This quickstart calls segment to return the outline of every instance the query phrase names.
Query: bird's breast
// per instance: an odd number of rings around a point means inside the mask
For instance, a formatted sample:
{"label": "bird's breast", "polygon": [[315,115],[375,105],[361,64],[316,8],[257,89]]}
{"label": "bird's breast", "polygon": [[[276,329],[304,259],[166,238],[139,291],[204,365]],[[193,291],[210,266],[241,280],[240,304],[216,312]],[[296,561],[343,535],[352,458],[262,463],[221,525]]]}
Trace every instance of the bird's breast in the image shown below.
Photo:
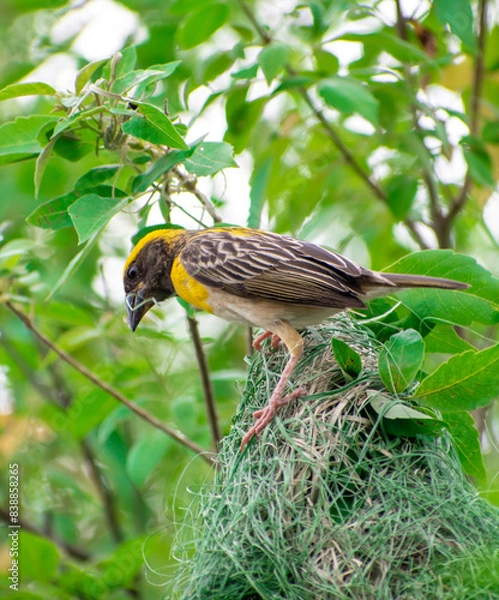
{"label": "bird's breast", "polygon": [[177,256],[173,264],[170,275],[174,289],[177,295],[193,306],[211,313],[215,313],[210,301],[210,291],[201,283],[188,274]]}

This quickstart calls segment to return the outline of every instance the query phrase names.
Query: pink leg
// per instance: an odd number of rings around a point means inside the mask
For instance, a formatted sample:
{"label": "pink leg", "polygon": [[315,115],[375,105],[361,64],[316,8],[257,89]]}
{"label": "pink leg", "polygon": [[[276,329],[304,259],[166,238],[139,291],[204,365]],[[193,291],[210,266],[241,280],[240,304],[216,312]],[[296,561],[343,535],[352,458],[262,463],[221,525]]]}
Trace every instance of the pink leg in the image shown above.
{"label": "pink leg", "polygon": [[[301,336],[294,330],[290,326],[286,324],[283,331],[286,337],[284,341],[290,352],[290,356],[277,385],[272,394],[266,407],[255,412],[254,416],[257,420],[253,426],[244,436],[241,443],[241,449],[243,449],[253,436],[259,434],[271,422],[275,415],[278,408],[286,404],[290,401],[306,393],[305,388],[299,388],[286,396],[282,396],[291,375],[302,353],[303,343]],[[273,334],[277,337],[277,334]]]}
{"label": "pink leg", "polygon": [[271,344],[273,349],[278,349],[281,339],[278,335],[271,332],[267,330],[255,339],[252,344],[253,348],[259,352],[263,352],[262,351],[261,343],[266,339],[272,336]]}
{"label": "pink leg", "polygon": [[266,339],[269,337],[275,335],[270,331],[266,331],[260,335],[254,340],[252,345],[254,349],[258,351],[258,352],[262,352],[262,350],[261,343]]}

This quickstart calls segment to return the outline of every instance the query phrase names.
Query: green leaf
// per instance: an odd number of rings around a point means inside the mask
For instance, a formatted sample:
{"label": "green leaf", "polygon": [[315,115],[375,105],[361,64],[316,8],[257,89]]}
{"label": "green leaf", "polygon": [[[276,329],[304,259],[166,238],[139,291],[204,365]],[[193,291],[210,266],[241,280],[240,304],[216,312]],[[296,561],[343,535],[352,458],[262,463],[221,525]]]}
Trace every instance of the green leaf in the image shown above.
{"label": "green leaf", "polygon": [[281,43],[272,42],[264,47],[259,54],[257,60],[269,85],[272,81],[284,68],[289,57],[290,49],[288,45]]}
{"label": "green leaf", "polygon": [[89,63],[79,70],[76,77],[75,82],[75,91],[78,96],[81,92],[85,86],[90,80],[96,71],[103,65],[107,62],[107,59],[100,59]]}
{"label": "green leaf", "polygon": [[186,312],[187,316],[194,318],[196,317],[196,309],[186,301],[179,297],[176,297],[177,302],[178,302]]}
{"label": "green leaf", "polygon": [[160,431],[155,431],[142,437],[131,449],[128,455],[126,465],[127,472],[132,482],[139,488],[143,486],[148,476],[158,464],[172,445],[172,439]]}
{"label": "green leaf", "polygon": [[482,142],[487,143],[499,144],[499,121],[487,121],[484,126],[482,130]]}
{"label": "green leaf", "polygon": [[77,270],[91,251],[97,239],[97,231],[85,245],[71,260],[65,268],[63,273],[51,290],[46,299],[47,302],[51,300],[59,290]]}
{"label": "green leaf", "polygon": [[120,168],[120,165],[107,165],[93,168],[88,171],[77,180],[74,187],[74,191],[79,194],[83,194],[90,188],[97,186],[114,177],[118,172]]}
{"label": "green leaf", "polygon": [[264,107],[269,98],[263,97],[259,98],[253,101],[245,101],[249,87],[248,85],[237,86],[226,94],[227,99],[225,108],[228,127],[224,140],[234,146],[236,154],[245,149],[254,132],[254,128],[261,116]]}
{"label": "green leaf", "polygon": [[420,63],[424,65],[434,65],[435,63],[427,53],[419,47],[407,41],[402,40],[395,34],[393,29],[387,29],[373,33],[366,34],[356,33],[348,33],[341,36],[342,40],[347,41],[360,42],[364,47],[364,52],[370,56],[376,56],[384,52],[389,54],[401,62],[406,63]]}
{"label": "green leaf", "polygon": [[416,331],[412,329],[408,329],[395,334],[390,338],[381,351],[379,357],[378,368],[381,379],[388,390],[395,393],[399,393],[408,388],[421,368],[424,356],[424,342],[420,334]]}
{"label": "green leaf", "polygon": [[53,96],[57,94],[56,90],[46,83],[38,82],[34,83],[18,83],[10,85],[0,90],[0,101],[19,97],[37,95],[48,95]]}
{"label": "green leaf", "polygon": [[425,341],[426,353],[459,354],[468,350],[474,350],[473,346],[460,337],[458,335],[452,326],[437,323],[437,324],[424,339]]}
{"label": "green leaf", "polygon": [[113,93],[121,94],[130,90],[136,86],[142,83],[146,85],[159,81],[170,76],[177,68],[181,63],[181,61],[174,61],[160,65],[156,65],[144,70],[133,71],[126,74],[115,81],[112,87]]}
{"label": "green leaf", "polygon": [[362,370],[362,362],[360,356],[356,351],[343,341],[336,338],[332,338],[332,348],[336,359],[343,373],[351,379],[356,379]]}
{"label": "green leaf", "polygon": [[148,189],[150,185],[160,177],[164,173],[169,170],[178,163],[182,162],[194,152],[194,148],[184,151],[173,150],[164,155],[157,160],[148,171],[139,175],[133,180],[132,187],[132,192],[135,193],[142,192]]}
{"label": "green leaf", "polygon": [[370,404],[377,414],[383,418],[383,426],[390,434],[398,436],[432,435],[432,436],[440,434],[445,423],[434,416],[415,409],[406,404],[392,398],[382,393],[368,390],[367,393],[370,400]]}
{"label": "green leaf", "polygon": [[2,244],[0,247],[0,267],[3,269],[13,269],[22,256],[26,256],[27,253],[32,251],[36,245],[34,241],[25,239],[14,239]]}
{"label": "green leaf", "polygon": [[153,231],[165,229],[185,229],[182,226],[170,223],[161,224],[144,227],[140,229],[132,236],[131,241],[133,246],[137,245],[140,240],[147,235]]}
{"label": "green leaf", "polygon": [[198,80],[202,81],[205,84],[215,79],[225,72],[231,67],[236,58],[226,51],[218,52],[208,57],[201,67],[201,72]]}
{"label": "green leaf", "polygon": [[135,46],[130,46],[121,51],[121,57],[117,64],[115,76],[117,80],[122,77],[126,74],[134,70],[137,63],[137,50]]}
{"label": "green leaf", "polygon": [[[72,403],[71,410],[67,413],[67,425],[71,432],[72,436],[78,440],[82,439],[90,433],[94,428],[99,426],[112,412],[116,407],[116,401],[106,393],[100,390],[86,392],[84,396],[80,397]],[[73,341],[65,337],[63,343],[59,342],[60,347],[68,350],[67,343]],[[80,335],[80,328],[69,330]],[[91,337],[95,336],[94,331]]]}
{"label": "green leaf", "polygon": [[253,79],[257,74],[259,66],[257,63],[234,73],[231,73],[231,77],[238,79]]}
{"label": "green leaf", "polygon": [[287,90],[297,88],[306,88],[317,82],[317,77],[313,77],[308,75],[297,75],[293,76],[283,77],[280,84],[273,90],[272,94],[274,95]]}
{"label": "green leaf", "polygon": [[499,396],[499,344],[478,352],[471,350],[452,357],[446,362],[442,364],[430,375],[423,380],[413,397],[424,405],[445,412],[452,412],[473,410],[478,407],[487,405],[490,401]]}
{"label": "green leaf", "polygon": [[476,43],[473,28],[474,21],[473,14],[469,0],[434,0],[433,4],[433,8],[438,19],[443,25],[448,24],[452,32],[461,39],[464,45],[474,52],[478,49]]}
{"label": "green leaf", "polygon": [[191,156],[185,160],[184,165],[187,170],[192,173],[199,176],[205,176],[212,175],[225,168],[232,167],[239,167],[233,158],[233,147],[229,144],[225,142],[201,142],[195,149]]}
{"label": "green leaf", "polygon": [[341,112],[350,115],[356,112],[377,127],[378,124],[378,102],[367,86],[352,78],[335,76],[323,80],[319,83],[318,88],[319,93],[326,103]]}
{"label": "green leaf", "polygon": [[386,269],[387,272],[418,274],[454,279],[470,284],[470,289],[463,291],[440,290],[434,289],[413,289],[400,292],[396,295],[414,316],[422,320],[427,319],[468,326],[474,321],[490,325],[499,323],[499,306],[495,303],[499,297],[499,280],[495,279],[488,271],[476,263],[473,258],[455,253],[451,250],[429,250],[413,253],[404,257]]}
{"label": "green leaf", "polygon": [[34,178],[35,194],[35,198],[38,198],[39,191],[42,179],[42,178],[56,142],[57,142],[57,138],[52,138],[39,154],[36,160]]}
{"label": "green leaf", "polygon": [[24,528],[20,531],[19,548],[20,552],[19,561],[21,568],[22,577],[32,581],[43,582],[49,582],[55,577],[60,558],[57,546],[49,540],[29,532]]}
{"label": "green leaf", "polygon": [[485,187],[489,187],[495,189],[496,183],[493,171],[493,164],[489,154],[483,146],[475,144],[471,145],[464,144],[464,156],[467,163],[470,175],[476,184]]}
{"label": "green leaf", "polygon": [[127,420],[134,414],[131,409],[124,405],[119,405],[103,420],[99,427],[97,437],[98,444],[103,445],[115,430],[118,428],[119,424]]}
{"label": "green leaf", "polygon": [[32,225],[45,229],[59,229],[73,226],[73,224],[68,213],[68,208],[76,201],[78,197],[73,191],[69,193],[49,201],[37,207],[25,220]]}
{"label": "green leaf", "polygon": [[113,216],[123,208],[128,203],[128,199],[104,197],[97,196],[96,194],[91,193],[83,196],[77,200],[69,207],[68,212],[75,228],[78,234],[80,244],[88,240],[105,226]]}
{"label": "green leaf", "polygon": [[339,68],[339,60],[335,55],[328,52],[319,48],[319,49],[314,50],[314,55],[319,71],[324,75],[332,75],[337,73]]}
{"label": "green leaf", "polygon": [[266,197],[267,190],[273,162],[273,155],[270,153],[262,162],[256,164],[251,176],[250,183],[251,187],[250,196],[250,205],[247,226],[251,228],[260,228],[261,215]]}
{"label": "green leaf", "polygon": [[177,31],[177,41],[182,49],[190,49],[204,42],[212,36],[214,32],[224,25],[229,15],[229,7],[225,4],[217,3],[204,6],[198,10],[191,13],[181,24]]}
{"label": "green leaf", "polygon": [[475,426],[473,418],[468,412],[458,412],[445,415],[444,422],[447,429],[451,435],[457,451],[463,470],[466,474],[475,478],[477,482],[483,484],[486,480],[486,473],[483,461],[480,444],[479,433]]}
{"label": "green leaf", "polygon": [[155,144],[163,144],[173,148],[177,148],[183,150],[188,150],[189,148],[170,120],[164,113],[154,106],[147,104],[141,104],[137,110],[145,117],[136,115],[122,124],[122,130],[128,134]]}
{"label": "green leaf", "polygon": [[81,132],[78,137],[71,132],[67,132],[57,137],[53,149],[54,153],[71,162],[78,162],[87,154],[95,150],[95,137],[93,132],[85,131],[87,132]]}
{"label": "green leaf", "polygon": [[107,110],[105,106],[97,106],[90,109],[79,112],[71,116],[60,119],[55,127],[52,135],[54,137],[67,129],[72,127],[73,125],[77,125],[80,121],[85,120],[91,117],[106,111]]}
{"label": "green leaf", "polygon": [[397,220],[402,221],[406,218],[410,211],[418,188],[418,182],[416,179],[402,175],[396,175],[388,181],[386,186],[387,200],[389,206],[393,214]]}
{"label": "green leaf", "polygon": [[11,162],[32,155],[37,154],[43,150],[42,146],[38,139],[38,135],[43,128],[57,120],[57,117],[46,115],[32,115],[27,117],[18,117],[15,121],[6,123],[0,126],[0,157],[5,157],[2,163]]}

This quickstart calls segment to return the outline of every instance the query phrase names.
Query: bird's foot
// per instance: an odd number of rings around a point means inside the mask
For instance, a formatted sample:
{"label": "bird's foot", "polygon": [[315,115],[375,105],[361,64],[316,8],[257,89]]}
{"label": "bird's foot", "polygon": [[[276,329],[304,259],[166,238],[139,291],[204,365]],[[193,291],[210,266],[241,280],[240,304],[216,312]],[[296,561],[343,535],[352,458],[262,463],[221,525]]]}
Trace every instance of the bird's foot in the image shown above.
{"label": "bird's foot", "polygon": [[281,341],[280,337],[278,335],[274,334],[270,331],[266,331],[260,335],[254,340],[252,345],[254,349],[258,351],[258,352],[262,352],[262,348],[261,344],[266,338],[272,337],[271,344],[273,349],[277,349]]}
{"label": "bird's foot", "polygon": [[296,398],[306,395],[306,388],[300,387],[284,397],[272,395],[267,406],[262,409],[256,411],[252,414],[256,420],[255,424],[253,426],[244,436],[241,443],[241,449],[242,451],[253,436],[260,434],[273,419],[276,413],[278,408],[283,406]]}

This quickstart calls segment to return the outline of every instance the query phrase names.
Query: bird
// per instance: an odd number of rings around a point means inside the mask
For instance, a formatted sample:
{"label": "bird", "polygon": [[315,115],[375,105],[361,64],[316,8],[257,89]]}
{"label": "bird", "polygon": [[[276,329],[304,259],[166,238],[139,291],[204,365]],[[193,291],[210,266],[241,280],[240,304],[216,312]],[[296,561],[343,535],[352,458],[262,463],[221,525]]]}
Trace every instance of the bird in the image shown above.
{"label": "bird", "polygon": [[273,419],[278,408],[307,393],[302,387],[285,395],[287,384],[303,352],[304,341],[298,330],[319,323],[344,309],[364,309],[366,301],[408,288],[437,288],[451,290],[463,290],[470,286],[465,283],[448,279],[420,275],[377,272],[363,267],[336,252],[310,242],[263,230],[231,226],[217,226],[199,230],[190,230],[165,226],[154,229],[139,240],[126,260],[123,275],[128,326],[134,332],[148,310],[157,303],[176,295],[194,307],[215,315],[227,321],[264,330],[253,342],[254,349],[261,351],[262,340],[272,336],[272,346],[276,347],[281,340],[290,355],[266,406],[254,413],[255,422],[241,440],[242,450],[254,436],[259,435]]}

